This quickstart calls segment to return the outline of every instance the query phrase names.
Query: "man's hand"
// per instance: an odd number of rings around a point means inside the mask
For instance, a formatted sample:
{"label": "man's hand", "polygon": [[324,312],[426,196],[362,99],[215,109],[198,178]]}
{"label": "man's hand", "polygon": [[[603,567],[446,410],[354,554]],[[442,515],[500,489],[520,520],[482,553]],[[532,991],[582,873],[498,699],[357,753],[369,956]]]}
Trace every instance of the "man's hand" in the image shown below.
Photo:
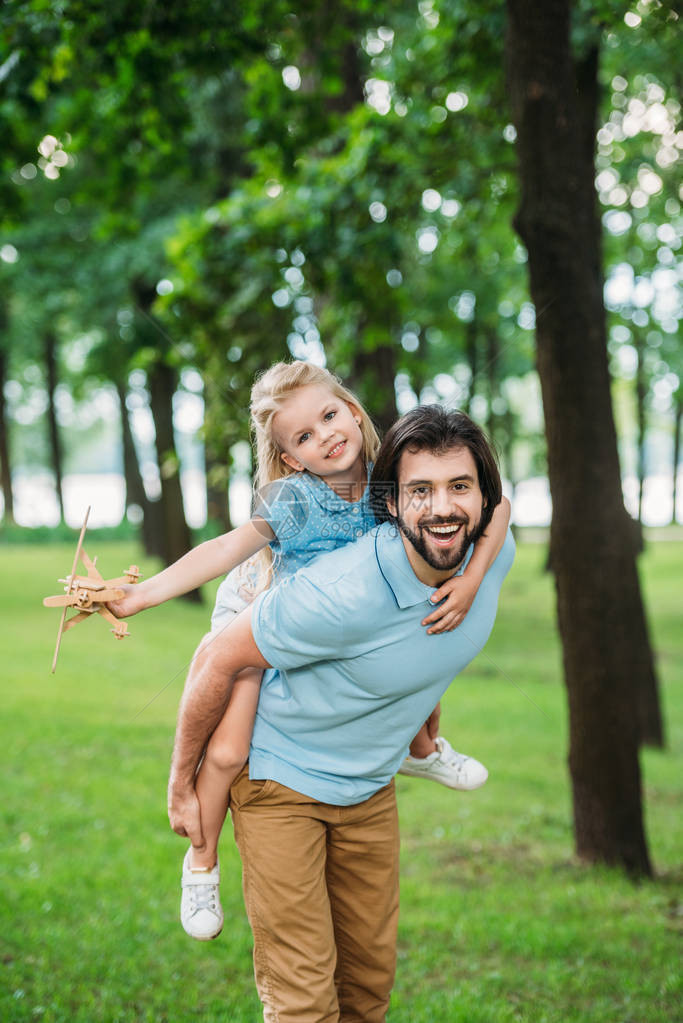
{"label": "man's hand", "polygon": [[171,827],[177,834],[188,837],[195,848],[201,850],[204,846],[204,837],[202,832],[200,806],[194,787],[180,787],[169,781],[168,794],[168,814]]}
{"label": "man's hand", "polygon": [[422,625],[433,626],[427,629],[428,634],[434,634],[451,631],[461,623],[471,606],[478,589],[478,584],[466,572],[459,576],[455,576],[445,582],[430,598],[433,603],[438,603],[446,598],[445,602],[423,620]]}

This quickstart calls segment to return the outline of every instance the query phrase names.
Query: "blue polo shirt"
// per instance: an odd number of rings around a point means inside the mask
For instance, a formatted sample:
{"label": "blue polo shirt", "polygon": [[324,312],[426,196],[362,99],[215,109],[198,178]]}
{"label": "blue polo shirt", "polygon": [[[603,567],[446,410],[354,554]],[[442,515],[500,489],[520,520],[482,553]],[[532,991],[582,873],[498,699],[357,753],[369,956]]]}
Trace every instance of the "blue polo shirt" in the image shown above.
{"label": "blue polo shirt", "polygon": [[453,679],[482,649],[493,627],[500,588],[515,555],[511,533],[483,581],[464,621],[453,632],[428,635],[421,621],[433,607],[428,598],[435,590],[419,581],[410,566],[400,534],[392,523],[383,523],[353,543],[324,555],[256,598],[252,610],[253,635],[261,654],[275,668],[264,675],[250,751],[250,778],[274,780],[307,796],[336,805],[351,805],[367,799],[394,777],[417,730],[430,714]]}

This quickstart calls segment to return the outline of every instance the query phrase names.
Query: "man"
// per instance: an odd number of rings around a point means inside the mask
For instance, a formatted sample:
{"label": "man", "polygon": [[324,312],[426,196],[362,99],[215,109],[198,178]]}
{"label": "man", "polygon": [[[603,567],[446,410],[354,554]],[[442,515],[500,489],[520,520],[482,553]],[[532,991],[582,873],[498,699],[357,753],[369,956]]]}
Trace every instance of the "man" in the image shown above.
{"label": "man", "polygon": [[169,813],[174,829],[201,844],[201,823],[192,784],[207,739],[223,713],[234,677],[247,666],[277,669],[264,677],[248,765],[232,786],[230,807],[244,870],[245,904],[254,935],[255,977],[266,1020],[282,1023],[378,1023],[385,1019],[394,975],[398,908],[398,832],[393,780],[418,725],[426,719],[452,680],[485,644],[494,623],[499,589],[513,559],[514,545],[510,535],[483,581],[465,621],[454,631],[429,637],[421,624],[434,589],[466,565],[474,541],[486,528],[502,493],[496,462],[481,430],[464,415],[429,405],[407,414],[390,429],[380,450],[370,485],[379,526],[354,543],[324,555],[260,597],[232,624],[228,641],[215,640],[201,650],[188,678],[181,706],[169,786]]}

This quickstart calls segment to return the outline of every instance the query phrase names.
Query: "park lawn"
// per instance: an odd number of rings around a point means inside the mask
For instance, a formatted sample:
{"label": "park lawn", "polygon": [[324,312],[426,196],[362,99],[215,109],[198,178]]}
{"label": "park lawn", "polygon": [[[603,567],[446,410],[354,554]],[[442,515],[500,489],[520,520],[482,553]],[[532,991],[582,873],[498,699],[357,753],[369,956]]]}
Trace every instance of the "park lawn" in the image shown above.
{"label": "park lawn", "polygon": [[[635,885],[617,871],[584,867],[573,856],[566,754],[566,705],[553,618],[552,582],[542,571],[543,547],[523,544],[502,595],[498,623],[484,654],[455,682],[444,700],[444,735],[489,766],[489,783],[475,793],[452,793],[437,785],[398,777],[402,835],[402,900],[398,973],[388,1023],[672,1023],[682,1004],[677,953],[682,918],[680,879],[681,825],[679,795],[683,764],[683,633],[680,626],[680,580],[683,575],[683,543],[651,543],[641,563],[658,656],[669,741],[667,753],[644,751],[643,764],[649,840],[656,880]],[[68,545],[26,546],[0,547],[3,584],[0,595],[3,710],[0,726],[3,772],[0,919],[0,1020],[60,1023],[218,1021],[253,1023],[262,1018],[252,983],[250,934],[241,902],[239,861],[227,826],[221,850],[226,927],[217,942],[202,944],[187,939],[177,922],[180,862],[185,845],[166,826],[165,787],[176,710],[190,656],[208,621],[208,608],[177,602],[130,620],[132,639],[117,643],[100,617],[65,635],[56,676],[49,675],[59,612],[41,607],[41,596],[61,591],[55,579],[70,569],[72,550]],[[155,568],[127,545],[91,541],[87,547],[110,577],[137,559],[147,574]]]}

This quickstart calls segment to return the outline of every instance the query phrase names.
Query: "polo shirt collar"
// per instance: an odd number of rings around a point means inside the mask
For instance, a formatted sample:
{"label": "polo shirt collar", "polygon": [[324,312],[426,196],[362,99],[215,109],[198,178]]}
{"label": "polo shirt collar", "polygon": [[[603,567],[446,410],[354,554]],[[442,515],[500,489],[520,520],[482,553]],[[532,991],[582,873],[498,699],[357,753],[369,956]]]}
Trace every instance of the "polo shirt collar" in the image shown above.
{"label": "polo shirt collar", "polygon": [[[431,604],[430,599],[436,588],[423,583],[417,577],[408,559],[398,527],[390,522],[384,522],[377,528],[375,538],[375,551],[379,567],[383,577],[391,589],[400,608],[406,608],[428,601],[433,609],[435,605]],[[455,575],[462,574],[473,552],[471,544],[462,563]]]}

